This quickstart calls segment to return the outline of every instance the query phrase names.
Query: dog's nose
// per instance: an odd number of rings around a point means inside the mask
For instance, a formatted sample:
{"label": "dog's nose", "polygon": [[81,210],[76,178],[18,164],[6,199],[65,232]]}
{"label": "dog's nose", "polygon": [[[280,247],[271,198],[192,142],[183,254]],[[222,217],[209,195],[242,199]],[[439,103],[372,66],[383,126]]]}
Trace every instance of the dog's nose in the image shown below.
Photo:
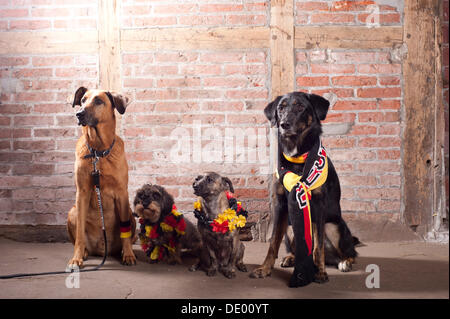
{"label": "dog's nose", "polygon": [[281,128],[282,128],[286,130],[290,128],[290,124],[286,122],[283,122],[280,124]]}
{"label": "dog's nose", "polygon": [[79,119],[83,117],[84,117],[85,113],[85,110],[80,110],[82,111],[79,111],[76,113],[76,117]]}

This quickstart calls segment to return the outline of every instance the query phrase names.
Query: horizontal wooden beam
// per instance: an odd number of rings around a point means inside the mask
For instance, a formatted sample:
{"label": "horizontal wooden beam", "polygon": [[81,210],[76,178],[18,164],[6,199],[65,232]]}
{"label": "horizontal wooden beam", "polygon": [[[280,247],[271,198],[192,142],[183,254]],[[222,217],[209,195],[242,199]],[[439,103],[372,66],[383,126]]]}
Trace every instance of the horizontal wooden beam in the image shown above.
{"label": "horizontal wooden beam", "polygon": [[249,28],[167,28],[163,29],[159,28],[145,29],[129,29],[121,30],[121,45],[124,50],[129,51],[135,51],[161,49],[178,50],[219,49],[268,48],[270,31],[267,27],[251,27]]}
{"label": "horizontal wooden beam", "polygon": [[54,31],[22,32],[0,32],[0,54],[39,54],[44,53],[49,54],[53,53],[57,54],[62,53],[97,53],[99,49],[98,32],[96,31]]}
{"label": "horizontal wooden beam", "polygon": [[[138,51],[162,49],[173,50],[184,50],[211,49],[215,50],[234,49],[271,48],[271,29],[267,27],[251,27],[225,28],[220,27],[216,28],[160,28],[138,29],[120,29],[121,46],[124,51]],[[323,26],[317,27],[299,26],[294,28],[294,47],[300,49],[325,48],[368,49],[389,47],[403,42],[403,32],[402,27],[392,26],[384,26],[373,28],[369,28],[362,26]],[[0,32],[0,54],[78,53],[97,53],[100,47],[98,31],[38,31],[36,32]]]}
{"label": "horizontal wooden beam", "polygon": [[363,26],[319,26],[315,27],[305,26],[300,27],[295,27],[295,47],[299,49],[327,48],[334,49],[373,49],[391,47],[395,44],[401,44],[403,41],[403,28],[400,26],[383,26],[371,28]]}

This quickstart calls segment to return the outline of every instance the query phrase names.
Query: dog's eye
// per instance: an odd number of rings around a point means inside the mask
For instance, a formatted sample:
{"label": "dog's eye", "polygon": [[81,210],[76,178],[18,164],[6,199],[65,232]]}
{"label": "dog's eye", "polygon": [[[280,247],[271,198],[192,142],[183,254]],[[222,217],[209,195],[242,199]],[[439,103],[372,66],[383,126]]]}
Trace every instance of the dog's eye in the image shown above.
{"label": "dog's eye", "polygon": [[88,98],[84,97],[81,99],[81,103],[85,103],[87,99]]}
{"label": "dog's eye", "polygon": [[94,104],[97,105],[103,104],[103,100],[102,100],[99,98],[95,98],[94,100]]}
{"label": "dog's eye", "polygon": [[155,201],[159,201],[161,197],[162,196],[158,193],[153,193],[153,196],[152,196]]}
{"label": "dog's eye", "polygon": [[212,179],[208,176],[206,180],[208,182],[206,183],[211,183],[212,181]]}

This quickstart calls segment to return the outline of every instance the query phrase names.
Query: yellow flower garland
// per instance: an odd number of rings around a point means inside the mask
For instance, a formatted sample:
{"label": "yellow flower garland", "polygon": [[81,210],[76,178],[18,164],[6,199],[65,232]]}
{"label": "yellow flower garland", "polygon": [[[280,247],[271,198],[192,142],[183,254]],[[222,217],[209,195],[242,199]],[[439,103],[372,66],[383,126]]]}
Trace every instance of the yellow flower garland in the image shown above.
{"label": "yellow flower garland", "polygon": [[[237,215],[235,210],[231,209],[232,208],[227,208],[224,212],[218,215],[216,219],[213,220],[218,224],[221,224],[227,221],[228,223],[228,228],[230,232],[231,232],[237,228],[241,228],[245,226],[246,222],[246,217],[242,215]],[[200,200],[199,200],[194,203],[194,209],[200,211],[202,207]]]}

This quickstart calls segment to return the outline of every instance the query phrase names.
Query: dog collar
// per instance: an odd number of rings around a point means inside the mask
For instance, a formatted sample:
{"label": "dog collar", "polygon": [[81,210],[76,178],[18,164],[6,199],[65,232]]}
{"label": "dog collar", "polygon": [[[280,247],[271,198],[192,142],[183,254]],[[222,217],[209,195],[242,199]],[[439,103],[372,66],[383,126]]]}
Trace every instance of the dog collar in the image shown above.
{"label": "dog collar", "polygon": [[114,138],[112,143],[108,149],[101,151],[99,151],[90,147],[88,143],[86,143],[86,145],[91,154],[86,155],[83,157],[84,159],[93,158],[105,157],[110,154],[111,151],[115,143],[115,138]]}
{"label": "dog collar", "polygon": [[308,155],[308,152],[305,153],[297,157],[291,157],[283,153],[284,158],[290,162],[298,164],[302,164],[305,163],[306,160]]}
{"label": "dog collar", "polygon": [[[140,229],[139,237],[141,241],[141,247],[152,262],[162,260],[171,253],[175,252],[181,236],[185,236],[186,227],[186,223],[182,214],[177,209],[175,205],[173,205],[171,213],[166,216],[161,222],[151,223],[142,218],[139,219]],[[160,244],[154,243],[161,237],[168,238],[167,242]]]}
{"label": "dog collar", "polygon": [[194,215],[199,221],[203,226],[211,227],[212,231],[224,234],[231,232],[237,228],[241,228],[245,226],[246,222],[246,218],[248,217],[248,212],[242,208],[241,202],[237,201],[233,193],[227,191],[226,194],[229,204],[229,208],[219,215],[213,220],[209,218],[201,211],[202,207],[201,203],[199,200],[194,203]]}

